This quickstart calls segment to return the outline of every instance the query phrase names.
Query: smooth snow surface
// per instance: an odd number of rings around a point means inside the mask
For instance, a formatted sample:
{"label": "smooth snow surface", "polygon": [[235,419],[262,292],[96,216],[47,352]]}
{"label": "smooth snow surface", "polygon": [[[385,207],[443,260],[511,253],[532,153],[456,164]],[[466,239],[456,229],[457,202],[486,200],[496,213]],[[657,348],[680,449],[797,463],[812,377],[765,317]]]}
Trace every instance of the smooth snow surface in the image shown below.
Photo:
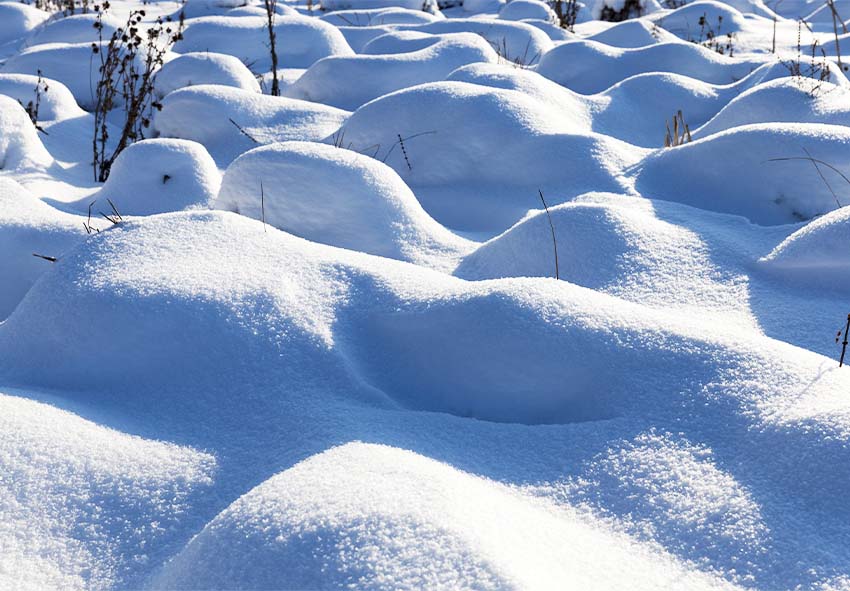
{"label": "smooth snow surface", "polygon": [[[834,591],[850,589],[850,370],[839,365],[850,306],[850,36],[822,0],[695,0],[689,3],[642,0],[634,18],[609,23],[598,18],[626,7],[624,0],[578,1],[573,27],[558,26],[558,4],[541,0],[336,0],[277,3],[272,21],[278,68],[273,72],[269,25],[263,0],[114,1],[100,22],[93,4],[0,0],[0,589],[31,591],[310,590],[644,590]],[[103,122],[93,114],[104,41],[141,9],[139,53],[114,79],[121,87]],[[160,17],[179,36],[147,74],[129,75],[145,62],[147,29]],[[128,120],[122,92],[146,80],[155,89],[140,118]],[[106,133],[105,156],[120,148],[103,183],[94,175],[95,133]],[[850,16],[850,1],[835,0],[838,15]]]}

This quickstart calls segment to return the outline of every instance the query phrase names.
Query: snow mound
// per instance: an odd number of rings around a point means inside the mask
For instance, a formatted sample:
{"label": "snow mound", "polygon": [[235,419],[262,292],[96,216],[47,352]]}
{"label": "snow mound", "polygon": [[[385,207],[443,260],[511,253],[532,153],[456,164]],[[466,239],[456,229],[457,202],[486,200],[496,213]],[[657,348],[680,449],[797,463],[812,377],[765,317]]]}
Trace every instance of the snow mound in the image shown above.
{"label": "snow mound", "polygon": [[33,256],[33,253],[49,256],[58,257],[80,240],[83,233],[82,219],[56,210],[36,198],[16,182],[6,177],[0,177],[0,251],[3,255],[0,259],[0,274],[3,278],[0,288],[0,321],[8,316],[41,274],[48,270],[51,263]]}
{"label": "snow mound", "polygon": [[22,172],[35,169],[40,170],[46,169],[53,163],[53,159],[43,145],[36,129],[22,105],[16,100],[8,96],[0,95],[0,170]]}
{"label": "snow mound", "polygon": [[646,18],[638,18],[624,21],[615,24],[598,33],[591,35],[586,39],[614,47],[630,49],[638,48],[660,43],[669,43],[678,41],[677,37]]}
{"label": "snow mound", "polygon": [[[770,161],[777,158],[806,157],[805,148],[812,157],[828,161],[839,169],[850,166],[850,130],[842,126],[815,124],[776,123],[741,126],[671,149],[662,149],[649,156],[636,168],[636,188],[644,196],[678,202],[709,210],[741,215],[758,224],[767,225],[792,223],[807,220],[836,208],[835,198],[809,161]],[[835,184],[842,181],[832,172],[823,168],[822,173]]]}
{"label": "snow mound", "polygon": [[550,22],[554,22],[557,17],[552,9],[546,4],[537,0],[512,0],[503,7],[499,12],[498,18],[504,20],[520,21],[526,19],[535,19]]}
{"label": "snow mound", "polygon": [[214,162],[203,146],[195,142],[179,139],[147,139],[132,144],[120,153],[113,164],[106,182],[100,191],[73,204],[79,211],[86,212],[90,204],[95,203],[93,211],[112,212],[107,200],[112,201],[121,215],[150,215],[166,212],[209,207],[217,194],[221,180],[221,176]]}
{"label": "snow mound", "polygon": [[[728,33],[737,33],[746,27],[746,20],[742,13],[725,2],[720,2],[713,0],[701,0],[680,7],[669,12],[656,14],[648,18],[667,31],[686,41],[697,40],[705,40],[707,31],[712,31],[720,40]],[[703,27],[698,23],[704,22]]]}
{"label": "snow mound", "polygon": [[462,82],[439,82],[410,88],[384,96],[365,105],[354,113],[339,133],[346,145],[384,161],[395,169],[415,191],[426,210],[444,225],[455,229],[502,230],[512,224],[537,202],[537,191],[557,187],[559,200],[591,190],[622,191],[619,176],[620,168],[636,161],[645,153],[633,147],[587,131],[582,120],[515,90],[506,90]]}
{"label": "snow mound", "polygon": [[381,256],[425,264],[452,266],[452,257],[470,249],[467,242],[454,236],[425,213],[410,190],[391,168],[375,160],[351,151],[322,144],[299,142],[287,142],[258,148],[241,155],[227,169],[215,207],[249,216],[306,239]]}
{"label": "snow mound", "polygon": [[146,565],[164,560],[160,544],[175,543],[175,531],[185,524],[185,513],[199,493],[209,489],[216,464],[214,457],[193,449],[127,435],[99,425],[50,405],[0,392],[0,516],[0,537],[3,541],[3,552],[0,558],[0,587],[30,591],[45,589],[139,588]]}
{"label": "snow mound", "polygon": [[[265,15],[265,10],[254,2],[249,3],[249,0],[187,0],[179,10],[175,11],[171,16],[173,20],[178,20],[182,10],[186,19],[208,16],[234,16],[249,15],[254,16]],[[288,15],[297,13],[294,9],[286,5],[278,3],[275,7],[276,14]]]}
{"label": "snow mound", "polygon": [[[97,21],[97,15],[93,13],[72,15],[48,21],[42,26],[37,28],[26,40],[26,46],[53,43],[91,43],[98,42],[101,37],[94,26]],[[102,33],[102,38],[108,40],[115,30],[124,26],[125,22],[113,15],[106,13],[102,15],[101,22],[103,26]]]}
{"label": "snow mound", "polygon": [[413,452],[382,445],[350,443],[312,457],[260,484],[217,516],[154,580],[155,587],[178,589],[211,589],[231,587],[299,589],[344,587],[352,589],[559,589],[565,580],[583,589],[617,588],[627,580],[629,589],[659,589],[672,579],[687,589],[733,589],[731,585],[692,570],[660,552],[647,552],[625,537],[498,483],[459,470]]}
{"label": "snow mound", "polygon": [[382,55],[399,54],[419,51],[432,46],[445,37],[462,38],[472,34],[463,33],[435,34],[424,33],[416,31],[392,30],[374,38],[364,45],[358,53],[369,55]]}
{"label": "snow mound", "polygon": [[372,100],[397,90],[420,84],[442,80],[457,68],[470,63],[486,62],[495,63],[498,59],[496,52],[479,36],[469,33],[436,36],[432,44],[416,51],[386,55],[362,55],[324,58],[315,63],[293,84],[286,89],[287,96],[326,104],[348,110],[353,110]]}
{"label": "snow mound", "polygon": [[517,68],[504,64],[473,64],[457,69],[446,80],[470,83],[494,88],[517,91],[551,108],[553,114],[557,114],[568,127],[577,132],[591,131],[597,111],[604,107],[606,101],[580,95],[538,74],[532,70]]}
{"label": "snow mound", "polygon": [[739,126],[756,123],[781,122],[820,123],[850,126],[850,89],[839,87],[827,82],[818,83],[806,78],[781,78],[757,85],[731,100],[716,116],[695,132],[695,136],[703,137]]}
{"label": "snow mound", "polygon": [[400,7],[353,10],[339,10],[322,15],[318,18],[337,26],[366,27],[388,25],[406,25],[423,24],[446,19],[441,13],[432,14],[418,9],[414,10]]}
{"label": "snow mound", "polygon": [[161,100],[164,96],[175,90],[188,86],[206,84],[229,86],[257,93],[261,92],[260,86],[253,74],[241,61],[230,55],[207,52],[196,52],[183,54],[168,62],[156,73],[155,84],[155,90]]}
{"label": "snow mound", "polygon": [[679,110],[692,131],[712,118],[739,89],[734,86],[719,86],[681,75],[668,73],[645,73],[630,77],[616,84],[598,96],[605,99],[604,107],[597,112],[593,121],[593,129],[642,147],[655,148],[663,146],[666,127]]}
{"label": "snow mound", "polygon": [[508,61],[524,65],[534,65],[540,60],[541,56],[553,47],[553,43],[547,35],[537,28],[526,23],[501,20],[489,18],[468,18],[466,19],[449,19],[424,25],[401,28],[434,34],[466,32],[474,33],[483,36],[502,58]]}
{"label": "snow mound", "polygon": [[[239,58],[244,63],[250,64],[254,71],[262,73],[271,70],[271,60],[268,48],[268,35],[266,19],[262,17],[237,17],[211,16],[193,19],[187,23],[182,39],[174,44],[174,51],[179,53],[202,52],[206,51],[231,55]],[[307,68],[319,59],[333,55],[352,55],[352,50],[337,28],[321,20],[300,16],[278,16],[275,21],[276,49],[280,62],[288,67]]]}
{"label": "snow mound", "polygon": [[348,112],[324,105],[289,98],[269,96],[231,87],[212,85],[201,85],[174,91],[164,98],[162,110],[155,115],[153,127],[161,136],[188,139],[202,143],[218,163],[224,167],[240,154],[259,145],[289,140],[321,141],[336,131],[349,116]]}
{"label": "snow mound", "polygon": [[686,76],[714,84],[730,84],[744,77],[764,62],[753,58],[730,58],[693,43],[662,43],[634,49],[622,49],[587,40],[564,42],[543,55],[537,68],[537,72],[577,92],[588,94],[600,92],[625,79],[638,74],[652,72],[667,72]]}
{"label": "snow mound", "polygon": [[792,272],[809,282],[815,281],[817,285],[847,288],[847,271],[850,267],[850,253],[847,248],[850,238],[850,208],[844,206],[810,222],[793,233],[765,257],[760,260],[763,265],[771,269]]}
{"label": "snow mound", "polygon": [[[97,75],[97,66],[93,64],[92,43],[84,43],[60,43],[42,44],[31,47],[12,57],[0,67],[0,72],[37,75],[40,70],[45,78],[60,81],[72,93],[78,105],[87,110],[93,110],[96,99],[93,89],[97,82],[92,80],[92,71]],[[138,64],[141,70],[141,58],[137,56]]]}
{"label": "snow mound", "polygon": [[382,25],[380,26],[341,26],[337,27],[351,47],[356,53],[360,53],[364,46],[374,39],[395,30],[395,26],[388,26]]}
{"label": "snow mound", "polygon": [[29,34],[40,24],[49,19],[49,14],[26,4],[15,2],[0,2],[0,45],[11,44],[20,40]]}
{"label": "snow mound", "polygon": [[435,0],[321,0],[321,8],[326,11],[365,10],[395,8],[399,8],[416,11],[421,11],[435,14],[439,12],[439,8]]}
{"label": "snow mound", "polygon": [[[55,80],[42,78],[40,97],[36,98],[36,90],[39,84],[38,76],[23,74],[0,74],[0,94],[8,96],[25,105],[39,101],[38,121],[51,120],[62,120],[83,115],[84,111],[79,108],[70,91],[61,83]],[[48,90],[43,90],[46,83]]]}
{"label": "snow mound", "polygon": [[[734,279],[719,272],[700,233],[668,220],[711,216],[708,212],[698,212],[686,206],[622,195],[593,193],[581,196],[571,202],[549,208],[549,216],[543,210],[534,210],[508,230],[485,243],[464,259],[454,272],[456,276],[471,280],[511,277],[555,277],[555,247],[551,234],[554,228],[557,247],[559,277],[563,280],[653,308],[705,315],[710,312],[726,313],[741,294]],[[711,228],[712,218],[704,226]]]}

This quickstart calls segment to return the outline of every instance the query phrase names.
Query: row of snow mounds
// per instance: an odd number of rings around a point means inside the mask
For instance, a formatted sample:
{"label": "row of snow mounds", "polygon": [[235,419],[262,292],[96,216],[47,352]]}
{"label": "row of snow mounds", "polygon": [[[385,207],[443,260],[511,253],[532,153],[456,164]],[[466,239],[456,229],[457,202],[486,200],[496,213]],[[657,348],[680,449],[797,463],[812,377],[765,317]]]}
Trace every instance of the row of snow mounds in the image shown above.
{"label": "row of snow mounds", "polygon": [[577,92],[588,94],[598,93],[625,79],[640,73],[655,72],[668,72],[686,76],[714,84],[730,84],[744,77],[766,62],[766,59],[741,58],[730,58],[698,45],[686,42],[662,43],[634,49],[622,49],[587,40],[576,40],[559,44],[543,55],[537,68],[537,72]]}
{"label": "row of snow mounds", "polygon": [[257,93],[261,92],[260,86],[253,74],[241,61],[234,56],[210,52],[191,52],[175,56],[166,63],[157,71],[155,81],[155,91],[161,100],[169,93],[188,86],[207,84],[230,86]]}
{"label": "row of snow mounds", "polygon": [[[694,396],[713,383],[728,400],[749,409],[751,422],[781,420],[781,400],[794,393],[802,375],[821,364],[821,357],[749,332],[724,333],[694,318],[652,310],[564,282],[519,279],[467,282],[404,263],[305,241],[243,216],[225,212],[189,212],[139,218],[93,235],[53,266],[31,290],[0,329],[0,374],[6,382],[79,391],[109,391],[135,387],[177,389],[217,384],[209,395],[263,382],[297,397],[309,383],[333,396],[500,421],[562,423],[622,415],[675,414],[683,387]],[[830,400],[839,376],[825,375],[809,395]],[[34,359],[51,359],[50,367],[22,363]],[[720,386],[726,373],[739,375],[735,382]],[[763,390],[744,386],[763,381]]]}
{"label": "row of snow mounds", "polygon": [[123,584],[138,589],[141,581],[127,582],[127,576],[145,566],[147,561],[160,562],[167,556],[155,550],[174,543],[176,533],[193,519],[185,514],[198,496],[209,490],[216,462],[213,456],[187,447],[132,436],[109,429],[51,405],[12,395],[8,390],[0,394],[0,486],[0,548],[0,588],[33,591],[48,589],[108,589]]}
{"label": "row of snow mounds", "polygon": [[274,97],[236,88],[216,85],[199,85],[174,91],[164,98],[162,110],[155,114],[153,127],[160,136],[193,140],[204,145],[219,165],[225,167],[240,154],[259,145],[289,140],[321,141],[337,131],[351,113],[321,104],[283,97]]}
{"label": "row of snow mounds", "polygon": [[[389,43],[381,42],[387,35],[377,38],[364,47],[364,52],[377,43],[391,46],[392,53],[375,55],[333,56],[317,61],[295,82],[285,89],[285,94],[291,97],[325,104],[351,111],[370,101],[397,90],[425,83],[443,80],[455,69],[471,63],[496,63],[499,57],[484,39],[472,33],[462,33],[438,35],[418,35],[407,32],[407,38],[401,33],[394,35]],[[413,46],[411,50],[404,51],[405,45]]]}
{"label": "row of snow mounds", "polygon": [[50,262],[34,257],[33,253],[56,257],[60,256],[80,240],[83,233],[83,218],[58,211],[36,198],[16,182],[4,176],[0,178],[0,253],[0,276],[4,277],[0,285],[0,322],[8,316],[41,274],[48,270]]}
{"label": "row of snow mounds", "polygon": [[592,190],[623,192],[621,170],[646,155],[646,151],[587,130],[582,121],[582,105],[578,103],[572,112],[560,112],[552,106],[516,90],[490,88],[465,82],[448,81],[420,85],[383,96],[361,107],[347,120],[338,134],[345,146],[387,162],[411,186],[428,212],[444,225],[457,230],[500,231],[508,227],[538,203],[537,190],[557,189],[559,198],[564,199]]}
{"label": "row of snow mounds", "polygon": [[719,591],[736,587],[710,575],[700,573],[658,551],[648,551],[626,537],[504,485],[459,470],[416,453],[382,445],[351,443],[318,454],[255,487],[220,514],[154,579],[153,587],[170,589],[263,588],[295,589],[340,588],[381,590],[418,589],[447,590],[561,589],[565,586],[583,589],[662,589],[675,579],[677,588]]}
{"label": "row of snow mounds", "polygon": [[434,14],[439,14],[439,8],[437,0],[323,0],[320,2],[322,10],[329,11],[364,10],[399,8],[416,11],[421,11]]}
{"label": "row of snow mounds", "polygon": [[[54,80],[42,78],[40,86],[38,76],[27,74],[0,74],[0,95],[6,95],[16,100],[23,105],[39,103],[38,118],[40,122],[62,120],[80,116],[85,114],[83,110],[79,108],[73,96],[64,84]],[[43,90],[46,84],[47,90]]]}
{"label": "row of snow mounds", "polygon": [[452,270],[459,255],[472,251],[472,243],[459,238],[435,222],[422,208],[411,191],[391,168],[369,157],[344,149],[317,143],[286,142],[254,149],[237,158],[227,169],[215,207],[248,216],[309,240],[367,253]]}
{"label": "row of snow mounds", "polygon": [[338,27],[365,27],[395,25],[406,25],[425,24],[440,20],[445,20],[445,16],[440,12],[434,14],[417,9],[410,9],[398,7],[390,7],[388,8],[338,10],[321,15],[320,19]]}
{"label": "row of snow mounds", "polygon": [[[741,215],[758,224],[766,225],[796,223],[832,211],[838,204],[830,186],[843,182],[839,175],[826,167],[817,168],[805,158],[810,157],[827,162],[839,170],[846,169],[850,163],[850,129],[842,125],[791,123],[771,123],[739,126],[675,148],[657,151],[640,163],[633,172],[636,190],[644,196],[683,203],[704,209]],[[819,175],[828,179],[825,184]]]}
{"label": "row of snow mounds", "polygon": [[454,18],[421,25],[399,26],[400,30],[413,30],[425,33],[438,34],[468,32],[483,36],[499,55],[505,60],[523,65],[535,65],[554,45],[547,34],[531,24],[488,18]]}
{"label": "row of snow mounds", "polygon": [[[271,58],[267,47],[268,35],[266,19],[259,17],[233,17],[211,16],[188,20],[182,39],[174,44],[173,50],[178,53],[201,52],[207,51],[235,56],[258,72],[268,72],[271,68]],[[319,59],[333,55],[352,55],[353,51],[337,28],[319,19],[296,15],[277,17],[275,21],[276,49],[280,64],[293,68],[307,68]]]}
{"label": "row of snow mounds", "polygon": [[[577,477],[563,484],[569,513],[571,485],[613,519],[634,517],[645,538],[656,531],[673,553],[752,586],[775,589],[790,581],[805,588],[848,564],[846,534],[827,526],[848,514],[840,493],[846,486],[848,421],[844,372],[826,368],[827,359],[750,332],[725,328],[691,317],[655,311],[564,282],[525,279],[467,282],[403,263],[307,242],[252,220],[224,212],[192,212],[149,217],[124,223],[92,236],[50,268],[0,330],[0,380],[30,387],[61,387],[65,403],[95,401],[137,429],[214,452],[222,467],[216,491],[226,503],[290,465],[294,446],[297,460],[337,443],[361,438],[407,447],[479,473],[509,474],[511,482]],[[457,521],[452,548],[465,548],[470,561],[436,561],[440,544],[421,544],[448,526],[432,491],[446,488],[443,478],[457,478],[481,499],[480,480],[414,456],[393,454],[377,466],[359,455],[341,463],[338,473],[320,463],[302,486],[285,476],[220,516],[162,572],[163,586],[190,584],[222,564],[260,583],[294,567],[314,588],[329,580],[367,589],[383,567],[392,568],[391,588],[419,574],[427,585],[470,580],[469,562],[491,565],[479,575],[523,589],[562,583],[547,578],[563,561],[587,576],[620,572],[634,586],[657,587],[653,545],[634,549],[645,568],[630,569],[631,560],[620,554],[608,568],[597,550],[604,541],[549,514],[531,529],[533,507],[558,508],[527,500],[485,506],[484,517]],[[151,573],[176,546],[151,540],[147,566],[133,561],[132,533],[115,532],[115,567]],[[422,493],[388,498],[367,487],[390,467],[412,466],[400,485]],[[482,522],[517,511],[524,518],[508,523],[517,536],[493,536]],[[176,527],[184,543],[221,509],[199,508],[191,524]],[[402,412],[402,408],[431,410],[484,419],[565,424],[533,427],[464,420],[447,414]],[[303,504],[313,489],[317,505],[351,508],[320,522]],[[238,451],[251,473],[234,485],[232,454]],[[490,483],[487,498],[516,499],[510,490]],[[199,547],[209,560],[191,569]],[[638,437],[654,424],[662,437]],[[215,551],[227,538],[233,556]],[[376,538],[391,554],[375,555]],[[280,532],[262,533],[264,518]],[[268,455],[289,454],[283,467]],[[38,368],[21,360],[50,359]],[[607,417],[588,426],[574,421]],[[331,561],[312,561],[312,550]],[[293,529],[302,536],[277,537]]]}

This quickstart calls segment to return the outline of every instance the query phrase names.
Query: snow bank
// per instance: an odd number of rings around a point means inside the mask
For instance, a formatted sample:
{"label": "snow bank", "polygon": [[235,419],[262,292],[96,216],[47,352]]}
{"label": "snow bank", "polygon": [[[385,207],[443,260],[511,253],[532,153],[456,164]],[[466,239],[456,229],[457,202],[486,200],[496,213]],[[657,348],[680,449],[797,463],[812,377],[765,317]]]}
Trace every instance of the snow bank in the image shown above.
{"label": "snow bank", "polygon": [[505,90],[461,82],[439,82],[410,88],[376,99],[357,110],[339,132],[346,145],[384,161],[395,169],[414,190],[427,211],[443,224],[455,229],[503,230],[536,204],[538,189],[558,191],[552,198],[559,201],[589,190],[620,190],[619,169],[643,156],[643,151],[587,131],[580,104],[573,112],[562,111],[515,90]]}
{"label": "snow bank", "polygon": [[[78,107],[71,92],[61,83],[53,79],[42,78],[40,97],[36,98],[36,89],[39,83],[37,76],[22,74],[0,74],[0,94],[8,96],[18,101],[23,105],[39,101],[38,121],[53,120],[63,120],[84,115],[84,111]],[[43,90],[46,83],[47,91]]]}
{"label": "snow bank", "polygon": [[420,50],[388,55],[363,55],[325,58],[315,63],[294,83],[286,89],[287,96],[322,103],[352,111],[369,101],[397,90],[420,84],[442,80],[457,68],[470,63],[486,62],[494,63],[499,59],[496,53],[481,36],[461,33],[436,36],[430,45]]}
{"label": "snow bank", "polygon": [[345,587],[353,589],[559,589],[565,580],[585,589],[609,588],[654,589],[665,586],[671,578],[689,589],[733,589],[732,585],[696,572],[659,552],[645,552],[629,539],[497,483],[461,471],[418,454],[387,446],[352,443],[318,454],[254,488],[214,519],[159,575],[153,585],[173,589],[213,589],[236,586],[291,589]]}
{"label": "snow bank", "polygon": [[155,84],[155,91],[161,99],[166,95],[175,90],[192,85],[209,84],[228,86],[259,93],[261,89],[255,77],[247,67],[235,57],[229,55],[205,52],[183,54],[168,62],[156,73]]}
{"label": "snow bank", "polygon": [[22,172],[34,169],[45,169],[53,163],[53,159],[44,147],[32,122],[21,104],[16,100],[8,96],[0,95],[0,170],[11,172]]}
{"label": "snow bank", "polygon": [[[266,19],[261,17],[234,17],[213,16],[194,19],[188,22],[182,39],[172,47],[177,53],[206,52],[222,53],[235,56],[251,67],[253,71],[261,73],[269,71],[271,67]],[[320,20],[303,16],[280,16],[275,19],[276,48],[280,64],[287,67],[306,68],[321,58],[333,55],[352,55],[352,51],[342,34],[334,27]]]}
{"label": "snow bank", "polygon": [[541,56],[553,47],[553,43],[546,34],[537,28],[526,23],[509,21],[487,18],[468,18],[466,19],[451,19],[413,27],[402,27],[400,28],[434,34],[465,32],[473,33],[483,36],[500,56],[510,62],[514,62],[525,65],[534,65],[540,60]]}
{"label": "snow bank", "polygon": [[573,90],[586,94],[601,92],[616,83],[637,74],[651,72],[666,72],[679,74],[714,84],[730,84],[742,78],[764,62],[749,58],[729,58],[692,43],[662,43],[634,49],[622,49],[587,40],[562,43],[543,55],[537,68],[537,72]]}
{"label": "snow bank", "polygon": [[[835,198],[809,161],[770,162],[773,158],[805,157],[804,147],[813,157],[828,161],[841,170],[849,165],[847,148],[850,143],[850,131],[844,126],[778,123],[741,126],[671,149],[661,149],[642,162],[635,173],[637,190],[645,196],[684,203],[705,209],[741,215],[756,223],[766,225],[791,223],[807,220],[836,208]],[[825,176],[836,184],[840,179],[829,170],[822,170]]]}
{"label": "snow bank", "polygon": [[189,448],[128,435],[99,425],[51,405],[0,393],[0,468],[4,476],[0,483],[0,537],[3,541],[3,553],[0,559],[0,587],[25,591],[43,589],[140,588],[145,566],[164,560],[160,544],[174,543],[179,527],[185,527],[186,512],[198,495],[209,489],[216,464],[213,456]]}
{"label": "snow bank", "polygon": [[[181,9],[183,11],[186,19],[190,19],[207,16],[228,15],[237,16],[253,9],[259,8],[253,0],[209,0],[188,0],[180,8],[171,15],[174,20],[178,20]],[[290,14],[295,11],[290,7],[280,3],[275,6],[277,14]]]}
{"label": "snow bank", "polygon": [[299,142],[287,142],[254,149],[237,158],[227,169],[215,207],[249,216],[306,239],[358,251],[412,262],[450,267],[452,257],[471,248],[466,242],[447,231],[424,212],[412,192],[391,168],[375,160],[351,151],[322,144]]}
{"label": "snow bank", "polygon": [[132,144],[122,151],[114,162],[107,180],[100,191],[73,204],[80,212],[87,212],[89,205],[94,203],[93,211],[111,213],[110,199],[122,215],[149,215],[166,212],[209,207],[218,192],[221,176],[214,162],[202,145],[195,142],[179,139],[148,139]]}
{"label": "snow bank", "polygon": [[154,116],[154,129],[163,136],[194,140],[204,145],[217,162],[225,166],[240,154],[258,145],[290,140],[320,141],[334,133],[349,116],[348,112],[324,105],[282,97],[273,97],[231,87],[211,85],[201,85],[174,91],[163,100],[163,109]]}
{"label": "snow bank", "polygon": [[33,256],[33,253],[58,257],[79,241],[84,233],[81,218],[58,211],[40,201],[16,182],[5,177],[0,177],[0,251],[3,255],[0,259],[0,276],[4,277],[0,285],[0,321],[8,316],[41,274],[50,268],[50,262]]}

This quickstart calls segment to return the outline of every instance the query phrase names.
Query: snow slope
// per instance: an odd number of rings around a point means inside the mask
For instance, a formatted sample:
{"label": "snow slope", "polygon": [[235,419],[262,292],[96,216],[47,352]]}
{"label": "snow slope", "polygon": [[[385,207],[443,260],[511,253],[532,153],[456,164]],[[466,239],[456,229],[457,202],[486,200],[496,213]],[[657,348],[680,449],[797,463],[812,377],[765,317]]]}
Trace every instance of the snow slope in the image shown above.
{"label": "snow slope", "polygon": [[[838,364],[848,313],[850,250],[847,80],[829,8],[814,0],[643,2],[640,17],[615,23],[597,20],[606,2],[578,3],[575,26],[560,28],[553,4],[532,0],[494,1],[335,0],[277,3],[273,21],[279,69],[273,73],[267,16],[261,0],[115,1],[104,19],[107,34],[134,10],[145,10],[139,36],[159,17],[186,28],[153,75],[152,122],[117,156],[105,183],[95,180],[92,164],[95,8],[0,2],[0,588],[96,590],[237,589],[642,589],[839,590],[850,585],[848,370]],[[106,116],[107,148],[116,147],[127,116],[120,104]],[[668,138],[679,112],[688,129]]]}

